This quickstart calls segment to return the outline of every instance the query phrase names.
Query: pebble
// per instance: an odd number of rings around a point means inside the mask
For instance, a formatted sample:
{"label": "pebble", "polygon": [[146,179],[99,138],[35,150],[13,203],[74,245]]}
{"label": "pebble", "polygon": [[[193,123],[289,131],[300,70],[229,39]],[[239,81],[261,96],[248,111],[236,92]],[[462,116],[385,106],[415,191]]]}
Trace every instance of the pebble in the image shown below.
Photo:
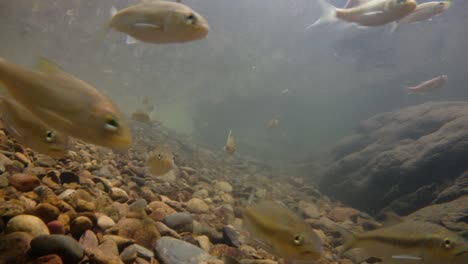
{"label": "pebble", "polygon": [[155,242],[159,239],[160,235],[155,223],[149,218],[144,219],[130,218],[121,219],[113,229],[117,229],[118,231],[117,235],[127,238],[135,240],[136,243],[143,246],[147,248],[152,248]]}
{"label": "pebble", "polygon": [[167,216],[161,221],[170,228],[178,232],[192,232],[193,230],[193,218],[191,214],[187,212],[179,212]]}
{"label": "pebble", "polygon": [[57,161],[51,157],[46,155],[41,154],[37,154],[36,157],[36,164],[43,167],[52,167],[56,165],[57,163]]}
{"label": "pebble", "polygon": [[175,210],[171,207],[163,202],[157,201],[153,201],[147,206],[151,209],[152,213],[150,215],[151,218],[156,221],[161,221],[167,216],[176,213],[176,210]]}
{"label": "pebble", "polygon": [[34,210],[34,215],[38,216],[40,218],[46,223],[50,222],[51,221],[56,220],[60,213],[59,209],[57,207],[52,205],[48,203],[40,203]]}
{"label": "pebble", "polygon": [[8,186],[9,182],[8,178],[8,174],[6,173],[4,173],[0,175],[0,188],[4,188]]}
{"label": "pebble", "polygon": [[232,192],[233,189],[230,183],[223,181],[219,181],[215,184],[214,188],[220,191],[227,192]]}
{"label": "pebble", "polygon": [[62,259],[64,263],[71,264],[75,264],[79,262],[83,258],[84,254],[83,250],[77,241],[72,238],[68,236],[60,235],[41,235],[34,238],[31,242],[31,248],[29,254],[33,257],[39,257],[51,254],[55,254],[59,255]]}
{"label": "pebble", "polygon": [[239,238],[239,234],[236,230],[231,227],[227,226],[224,226],[222,230],[223,236],[223,243],[229,245],[229,246],[238,247],[240,246]]}
{"label": "pebble", "polygon": [[38,177],[31,175],[19,173],[16,173],[11,176],[8,178],[10,185],[11,185],[20,191],[24,192],[28,192],[39,186],[41,182]]}
{"label": "pebble", "polygon": [[62,234],[62,235],[66,233],[65,226],[59,221],[57,220],[46,223],[49,230],[50,234]]}
{"label": "pebble", "polygon": [[113,219],[108,216],[104,214],[101,214],[97,219],[97,225],[103,230],[107,230],[107,229],[112,227],[115,226],[115,223]]}
{"label": "pebble", "polygon": [[59,255],[52,254],[50,255],[48,255],[40,257],[35,260],[35,264],[63,264],[63,262]]}
{"label": "pebble", "polygon": [[123,203],[127,201],[128,201],[129,197],[127,193],[123,190],[119,188],[113,187],[111,190],[111,196],[112,200]]}
{"label": "pebble", "polygon": [[187,203],[187,210],[192,213],[205,213],[209,211],[209,206],[202,200],[198,198],[191,198]]}
{"label": "pebble", "polygon": [[35,216],[31,215],[18,215],[9,220],[7,223],[5,233],[21,232],[25,232],[30,234],[34,237],[41,235],[48,235],[49,233],[48,227],[46,225],[41,219]]}
{"label": "pebble", "polygon": [[26,253],[30,246],[30,241],[32,240],[32,236],[30,234],[23,232],[15,232],[8,234],[0,236],[0,263],[26,263]]}
{"label": "pebble", "polygon": [[88,217],[84,216],[77,216],[71,223],[70,228],[70,232],[71,232],[73,236],[78,237],[82,235],[86,230],[88,230],[92,229],[93,225],[93,223]]}
{"label": "pebble", "polygon": [[201,261],[206,261],[212,257],[208,253],[201,249],[187,242],[170,237],[161,237],[157,242],[154,250],[156,252],[163,264],[198,264],[203,262]]}
{"label": "pebble", "polygon": [[328,218],[336,222],[343,222],[347,220],[353,220],[353,222],[357,222],[357,216],[359,216],[361,212],[353,208],[341,207],[335,207],[327,214]]}

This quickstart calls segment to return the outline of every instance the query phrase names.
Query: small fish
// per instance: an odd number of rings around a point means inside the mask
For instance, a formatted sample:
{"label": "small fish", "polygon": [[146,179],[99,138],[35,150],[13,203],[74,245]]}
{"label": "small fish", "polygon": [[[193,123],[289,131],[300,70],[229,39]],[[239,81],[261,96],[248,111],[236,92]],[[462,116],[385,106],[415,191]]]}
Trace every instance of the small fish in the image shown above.
{"label": "small fish", "polygon": [[272,118],[266,125],[266,126],[267,129],[271,129],[277,127],[279,125],[279,121],[278,117],[279,117],[276,113]]}
{"label": "small fish", "polygon": [[417,5],[416,0],[371,0],[347,9],[335,7],[324,0],[317,0],[321,8],[322,8],[323,14],[316,22],[306,28],[309,29],[318,25],[335,21],[340,20],[350,23],[355,23],[362,26],[372,27],[379,26],[394,22],[404,17],[414,11]]}
{"label": "small fish", "polygon": [[143,123],[151,123],[151,119],[147,113],[142,111],[135,111],[137,112],[132,113],[131,118],[133,120]]}
{"label": "small fish", "polygon": [[428,2],[417,5],[416,9],[411,13],[398,21],[398,24],[407,24],[414,23],[430,19],[436,15],[440,14],[447,10],[450,7],[451,3],[450,1],[436,1],[432,2]]}
{"label": "small fish", "polygon": [[38,152],[44,154],[57,158],[65,156],[70,148],[70,141],[69,137],[54,130],[33,115],[25,108],[13,100],[6,97],[0,97],[0,119],[2,120],[6,130],[21,144]]}
{"label": "small fish", "polygon": [[[384,263],[446,264],[464,264],[468,263],[468,242],[460,236],[439,225],[428,222],[420,221],[409,220],[363,233],[355,234],[340,227],[337,227],[338,231],[345,237],[345,243],[342,250],[344,252],[352,248],[359,248],[363,249],[367,257],[378,257]],[[399,262],[401,261],[412,261],[410,262]]]}
{"label": "small fish", "polygon": [[207,36],[210,27],[204,17],[197,13],[189,7],[181,3],[175,2],[148,0],[118,11],[114,7],[111,11],[112,17],[108,27],[127,34],[127,44],[137,43],[139,41],[150,43],[179,43],[192,41],[201,39]]}
{"label": "small fish", "polygon": [[407,92],[411,94],[412,93],[422,93],[436,90],[442,88],[446,83],[448,79],[448,75],[441,75],[427,81],[425,81],[415,86],[411,87],[407,87]]}
{"label": "small fish", "polygon": [[281,91],[280,94],[284,94],[282,95],[290,93],[290,90],[289,89],[285,89]]}
{"label": "small fish", "polygon": [[159,176],[163,175],[171,171],[174,166],[174,156],[168,147],[161,145],[157,145],[149,154],[146,164],[149,167],[149,171],[152,175]]}
{"label": "small fish", "polygon": [[232,135],[232,129],[230,129],[226,142],[225,146],[223,148],[224,151],[230,155],[233,155],[235,153],[236,149],[236,144],[233,136]]}
{"label": "small fish", "polygon": [[250,235],[252,239],[256,240],[264,249],[277,256],[283,258],[290,260],[306,260],[311,261],[320,259],[322,255],[322,241],[309,225],[305,223],[302,219],[283,205],[272,201],[262,201],[242,209],[243,219],[243,223]]}
{"label": "small fish", "polygon": [[26,108],[38,118],[54,129],[68,135],[94,144],[112,148],[127,148],[131,142],[130,131],[125,119],[116,106],[106,97],[95,88],[89,84],[64,71],[57,66],[45,59],[40,59],[39,63],[40,71],[28,69],[0,58],[0,79],[13,99]]}

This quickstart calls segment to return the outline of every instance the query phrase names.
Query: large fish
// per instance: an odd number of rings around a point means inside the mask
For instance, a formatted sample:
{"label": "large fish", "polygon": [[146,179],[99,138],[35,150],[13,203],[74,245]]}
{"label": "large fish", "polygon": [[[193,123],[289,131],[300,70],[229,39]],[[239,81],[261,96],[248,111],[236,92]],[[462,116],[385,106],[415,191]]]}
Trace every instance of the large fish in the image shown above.
{"label": "large fish", "polygon": [[112,16],[109,27],[129,35],[126,43],[131,44],[140,41],[150,43],[177,43],[193,41],[204,38],[208,34],[209,26],[206,20],[199,14],[187,6],[181,3],[164,1],[151,0],[149,1],[144,1],[140,3],[118,11],[114,7],[112,11]]}
{"label": "large fish", "polygon": [[39,63],[40,71],[28,69],[0,58],[0,81],[4,84],[12,98],[49,126],[61,132],[94,144],[114,148],[127,148],[131,142],[131,138],[129,128],[123,116],[117,108],[110,100],[91,85],[71,75],[45,59],[41,59]]}
{"label": "large fish", "polygon": [[366,257],[376,257],[383,260],[385,264],[395,263],[434,264],[464,264],[468,263],[468,242],[458,235],[441,226],[429,222],[408,220],[390,225],[379,229],[357,234],[352,233],[340,227],[336,227],[345,238],[345,243],[341,251],[344,252],[352,248],[360,248],[364,250]]}
{"label": "large fish", "polygon": [[311,261],[320,259],[322,255],[322,242],[318,235],[298,216],[291,211],[284,205],[271,201],[262,201],[242,209],[243,217],[243,224],[249,233],[251,238],[259,243],[264,249],[277,256],[290,260],[306,260]]}
{"label": "large fish", "polygon": [[6,97],[0,97],[0,118],[3,122],[5,128],[19,143],[36,151],[53,157],[62,157],[67,154],[70,146],[70,142],[69,137],[52,129],[36,117],[25,108],[11,99]]}
{"label": "large fish", "polygon": [[446,83],[448,79],[448,75],[441,75],[431,79],[423,82],[415,86],[406,88],[409,94],[414,93],[421,93],[433,91],[442,88]]}
{"label": "large fish", "polygon": [[375,26],[379,26],[394,22],[404,17],[414,11],[417,5],[416,0],[371,0],[358,5],[355,5],[351,8],[337,8],[328,3],[324,0],[319,0],[318,2],[322,9],[323,15],[314,23],[307,28],[309,28],[321,24],[340,20],[351,23],[355,23],[362,26],[367,26],[371,27]]}
{"label": "large fish", "polygon": [[430,19],[436,15],[440,14],[445,11],[450,7],[451,3],[452,2],[446,1],[438,1],[436,2],[428,2],[417,5],[416,9],[411,13],[398,21],[398,24],[405,24],[414,23]]}

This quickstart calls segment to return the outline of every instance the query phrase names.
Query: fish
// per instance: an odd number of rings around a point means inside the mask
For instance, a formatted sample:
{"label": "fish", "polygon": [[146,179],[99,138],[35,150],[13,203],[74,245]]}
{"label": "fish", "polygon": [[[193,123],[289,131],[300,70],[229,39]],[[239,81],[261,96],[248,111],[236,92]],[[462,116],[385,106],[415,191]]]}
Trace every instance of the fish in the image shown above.
{"label": "fish", "polygon": [[232,129],[230,129],[226,142],[225,146],[223,148],[224,151],[230,155],[233,155],[235,153],[236,149],[236,144],[233,136],[232,135]]}
{"label": "fish", "polygon": [[352,8],[363,4],[372,0],[348,0],[344,6],[343,7],[344,9],[348,8]]}
{"label": "fish", "polygon": [[32,114],[27,109],[10,98],[4,97],[0,97],[0,117],[6,129],[17,141],[19,143],[40,153],[56,158],[64,157],[68,152],[71,145],[69,137],[59,132],[54,130]]}
{"label": "fish", "polygon": [[423,82],[415,86],[409,87],[406,88],[408,93],[410,94],[415,93],[422,93],[436,90],[442,88],[446,83],[448,79],[448,75],[441,75],[431,79]]}
{"label": "fish", "polygon": [[150,173],[155,176],[160,176],[165,174],[172,170],[174,166],[174,155],[167,146],[161,145],[157,145],[149,154],[147,159],[146,164],[149,168]]}
{"label": "fish", "polygon": [[305,260],[311,261],[321,259],[323,251],[323,244],[320,238],[311,228],[307,223],[284,205],[270,200],[264,200],[252,205],[249,205],[241,210],[243,217],[243,225],[253,240],[257,241],[260,246],[269,252],[279,257],[287,259],[300,261]]}
{"label": "fish", "polygon": [[269,129],[271,129],[276,127],[280,124],[279,123],[278,115],[275,114],[270,121],[266,124],[266,128]]}
{"label": "fish", "polygon": [[458,235],[439,225],[425,221],[405,220],[378,229],[362,233],[355,234],[341,227],[337,226],[337,230],[341,233],[345,240],[344,244],[341,251],[343,253],[353,248],[361,248],[366,256],[382,259],[382,263],[448,264],[464,264],[468,263],[468,241]]}
{"label": "fish", "polygon": [[156,44],[167,43],[180,43],[193,41],[205,38],[209,31],[209,25],[205,18],[186,5],[178,2],[174,2],[150,0],[151,1],[143,1],[135,5],[120,10],[118,11],[114,6],[111,11],[112,17],[109,23],[108,28],[127,34],[127,44],[133,44],[140,41],[143,42]]}
{"label": "fish", "polygon": [[119,149],[128,148],[131,143],[131,136],[129,128],[123,115],[110,99],[105,96],[94,87],[82,80],[68,73],[53,63],[44,58],[40,58],[38,64],[39,70],[32,70],[0,58],[0,82],[4,84],[7,91],[12,98],[27,109],[39,119],[55,130],[84,141],[106,147]]}
{"label": "fish", "polygon": [[397,21],[399,25],[400,24],[405,24],[416,23],[421,21],[428,20],[437,15],[442,13],[448,9],[451,5],[451,1],[432,1],[434,2],[429,2],[418,4],[416,8],[413,12],[408,15]]}
{"label": "fish", "polygon": [[345,22],[357,24],[361,26],[370,27],[380,26],[394,22],[404,17],[414,11],[417,5],[416,0],[371,0],[350,8],[337,8],[330,4],[324,0],[317,0],[322,9],[323,15],[315,22],[305,29],[309,29],[315,26],[340,20]]}
{"label": "fish", "polygon": [[285,89],[281,91],[280,94],[284,95],[285,94],[289,94],[290,92],[290,90],[289,89]]}

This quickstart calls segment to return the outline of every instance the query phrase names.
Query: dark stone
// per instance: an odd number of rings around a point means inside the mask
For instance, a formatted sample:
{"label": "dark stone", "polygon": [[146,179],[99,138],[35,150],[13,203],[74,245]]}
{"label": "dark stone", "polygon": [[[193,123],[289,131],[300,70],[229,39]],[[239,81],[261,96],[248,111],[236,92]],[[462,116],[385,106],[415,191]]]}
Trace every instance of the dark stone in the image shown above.
{"label": "dark stone", "polygon": [[161,221],[170,228],[180,233],[183,232],[192,232],[193,230],[193,219],[191,214],[187,212],[178,212],[180,213],[175,213],[167,216]]}
{"label": "dark stone", "polygon": [[78,242],[72,238],[68,236],[62,235],[41,235],[36,237],[31,241],[29,255],[33,257],[39,257],[47,255],[54,254],[59,255],[62,259],[64,263],[68,263],[72,264],[77,263],[83,258],[84,252]]}
{"label": "dark stone", "polygon": [[238,247],[240,246],[239,239],[239,233],[235,230],[232,228],[228,226],[224,226],[222,229],[223,239],[223,243],[229,245],[229,246]]}

